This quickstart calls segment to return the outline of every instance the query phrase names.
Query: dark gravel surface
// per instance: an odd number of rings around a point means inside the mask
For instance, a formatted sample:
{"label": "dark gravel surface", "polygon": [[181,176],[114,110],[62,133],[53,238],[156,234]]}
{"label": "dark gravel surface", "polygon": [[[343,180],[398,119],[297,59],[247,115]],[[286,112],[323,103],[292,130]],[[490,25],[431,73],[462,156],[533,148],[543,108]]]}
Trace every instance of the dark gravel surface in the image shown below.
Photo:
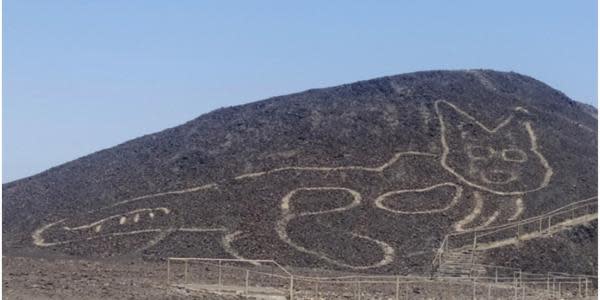
{"label": "dark gravel surface", "polygon": [[509,267],[520,268],[524,271],[534,273],[561,272],[573,274],[597,274],[597,255],[598,233],[597,220],[589,224],[576,226],[566,231],[561,232],[548,237],[522,242],[516,245],[509,246],[490,250],[486,252],[486,260],[495,264]]}
{"label": "dark gravel surface", "polygon": [[22,300],[63,299],[67,300],[86,299],[94,300],[109,299],[194,299],[202,300],[215,299],[231,300],[241,298],[230,296],[202,295],[193,295],[167,286],[165,282],[166,267],[165,263],[153,263],[127,260],[117,261],[87,260],[60,258],[3,257],[3,284],[2,293],[3,299]]}
{"label": "dark gravel surface", "polygon": [[[197,256],[210,257],[231,257],[222,244],[223,235],[238,233],[230,244],[242,256],[250,258],[271,258],[288,265],[352,270],[351,266],[373,266],[384,258],[381,241],[394,251],[389,261],[367,271],[379,273],[426,273],[435,249],[445,234],[453,231],[453,225],[471,213],[479,196],[483,199],[481,213],[469,226],[481,225],[495,213],[500,213],[492,225],[506,222],[515,211],[515,198],[522,197],[525,208],[521,218],[531,217],[597,194],[597,122],[595,109],[571,100],[563,94],[536,80],[519,74],[490,71],[433,71],[392,76],[323,89],[318,89],[217,110],[179,126],[138,138],[61,165],[34,176],[3,185],[3,247],[14,253],[38,251],[88,257],[128,256],[135,257]],[[397,153],[406,151],[428,153],[432,156],[403,156],[380,172],[351,169],[326,172],[317,170],[289,170],[236,180],[239,174],[265,171],[286,166],[381,166]],[[445,183],[453,184],[415,193],[405,192],[390,195],[385,202],[391,209],[412,212],[427,209],[442,209],[458,195],[457,202],[448,210],[427,214],[398,214],[376,207],[376,199],[384,193],[430,187]],[[306,188],[289,199],[291,207],[287,214],[282,208],[282,199],[293,190],[311,187],[344,187],[360,194],[360,203],[345,210],[333,210],[350,204],[353,200],[348,191],[330,190],[314,193]],[[145,195],[191,188],[211,183],[217,184],[210,189],[163,195],[113,206],[121,201]],[[37,236],[45,241],[61,243],[48,247],[36,247],[31,236],[42,227],[63,220]],[[287,235],[301,250],[284,241],[275,229],[287,215]],[[580,253],[593,253],[590,243],[569,241],[569,248]],[[446,124],[447,164],[456,174],[443,166],[442,124]],[[541,153],[553,171],[547,182],[544,178],[549,172],[535,151]],[[224,231],[192,232],[184,228],[220,228]],[[557,271],[570,269],[558,260],[554,263]],[[536,148],[526,125],[530,124],[535,136]],[[485,131],[481,124],[489,128],[502,127],[492,133]],[[80,227],[104,219],[99,226]]]}

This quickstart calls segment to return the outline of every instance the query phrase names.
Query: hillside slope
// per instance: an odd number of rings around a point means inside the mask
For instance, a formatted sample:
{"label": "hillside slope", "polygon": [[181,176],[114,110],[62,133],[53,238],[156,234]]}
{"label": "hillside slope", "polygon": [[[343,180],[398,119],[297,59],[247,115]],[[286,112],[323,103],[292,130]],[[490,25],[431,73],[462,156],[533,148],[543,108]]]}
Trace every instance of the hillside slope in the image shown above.
{"label": "hillside slope", "polygon": [[480,70],[416,72],[272,98],[244,105],[216,110],[182,125],[136,139],[58,166],[40,174],[3,185],[3,246],[10,252],[29,250],[85,256],[123,255],[270,258],[293,266],[313,266],[373,272],[419,272],[426,268],[439,241],[449,232],[496,225],[540,214],[597,194],[597,121],[594,112],[535,79],[514,73]]}

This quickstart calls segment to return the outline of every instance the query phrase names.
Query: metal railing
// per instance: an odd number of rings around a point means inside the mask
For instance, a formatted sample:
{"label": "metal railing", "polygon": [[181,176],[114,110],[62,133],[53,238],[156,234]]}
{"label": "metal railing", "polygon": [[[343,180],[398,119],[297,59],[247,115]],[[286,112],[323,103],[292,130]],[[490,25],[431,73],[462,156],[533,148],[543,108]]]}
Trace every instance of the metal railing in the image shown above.
{"label": "metal railing", "polygon": [[339,276],[323,276],[315,276],[297,275],[273,260],[218,259],[211,258],[168,258],[167,263],[167,280],[169,284],[187,288],[200,287],[200,291],[218,293],[235,293],[249,297],[262,293],[292,300],[317,299],[396,299],[464,299],[468,297],[474,299],[491,298],[512,299],[535,299],[556,297],[578,299],[597,295],[597,277],[586,275],[576,275],[557,273],[537,274],[518,271],[496,266],[480,265],[489,268],[496,268],[495,276],[476,276],[468,278],[456,277],[399,276],[381,275],[364,275],[360,274]]}
{"label": "metal railing", "polygon": [[[315,276],[297,275],[273,260],[226,259],[212,258],[167,258],[167,282],[171,285],[195,286],[206,291],[220,293],[232,292],[248,296],[258,293],[268,293],[292,300],[313,299],[429,299],[433,298],[452,299],[464,299],[467,295],[472,298],[531,299],[549,298],[578,299],[597,295],[597,277],[589,275],[576,275],[560,273],[548,273],[542,274],[528,273],[516,268],[479,264],[472,259],[470,264],[462,264],[471,270],[485,270],[481,272],[471,272],[469,277],[435,276],[393,276],[375,275]],[[452,250],[470,249],[474,259],[475,250],[481,250],[483,245],[527,238],[559,230],[561,226],[581,217],[597,216],[597,203],[595,197],[573,203],[542,215],[504,225],[446,235],[442,241],[434,257],[432,270],[436,270],[444,261],[444,254]]]}
{"label": "metal railing", "polygon": [[230,291],[241,293],[247,296],[258,290],[276,294],[289,294],[293,286],[294,276],[274,260],[221,259],[217,258],[193,258],[171,257],[167,259],[167,273],[166,280],[169,285],[185,285],[192,284],[196,289],[220,293]]}
{"label": "metal railing", "polygon": [[432,271],[434,272],[444,261],[444,254],[450,250],[455,250],[470,249],[473,251],[471,255],[476,256],[475,251],[506,245],[522,240],[530,239],[541,235],[562,229],[563,224],[568,226],[569,222],[583,217],[590,216],[597,218],[597,197],[590,198],[578,201],[541,215],[518,221],[501,225],[476,229],[453,233],[446,235],[437,250],[432,263]]}

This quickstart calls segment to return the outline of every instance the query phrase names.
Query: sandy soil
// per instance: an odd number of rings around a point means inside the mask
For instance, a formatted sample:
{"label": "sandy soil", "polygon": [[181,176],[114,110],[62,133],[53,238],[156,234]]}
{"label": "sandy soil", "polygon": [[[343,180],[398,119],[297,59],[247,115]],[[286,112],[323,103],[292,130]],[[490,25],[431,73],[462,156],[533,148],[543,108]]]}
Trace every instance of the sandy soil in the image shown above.
{"label": "sandy soil", "polygon": [[157,262],[129,261],[96,261],[73,259],[55,258],[3,257],[2,277],[3,281],[2,299],[26,299],[30,300],[53,299],[73,300],[78,299],[239,299],[235,297],[220,297],[213,295],[192,295],[187,292],[170,287],[165,284],[166,264]]}

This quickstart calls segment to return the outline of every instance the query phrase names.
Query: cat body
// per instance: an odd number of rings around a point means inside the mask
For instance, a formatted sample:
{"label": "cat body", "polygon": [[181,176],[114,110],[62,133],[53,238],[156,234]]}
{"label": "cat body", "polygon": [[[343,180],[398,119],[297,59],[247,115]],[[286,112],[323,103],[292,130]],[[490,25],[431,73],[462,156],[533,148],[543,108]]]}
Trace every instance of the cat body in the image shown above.
{"label": "cat body", "polygon": [[[353,269],[383,268],[398,260],[407,260],[437,246],[443,235],[453,232],[483,228],[517,220],[526,208],[525,195],[548,186],[554,172],[540,151],[533,126],[524,108],[516,108],[495,126],[487,126],[450,102],[439,100],[434,104],[439,123],[441,152],[436,153],[409,151],[395,153],[387,160],[376,166],[288,166],[265,171],[239,175],[229,180],[176,191],[171,191],[123,200],[113,205],[69,219],[48,224],[33,232],[34,244],[43,247],[79,244],[88,247],[104,238],[139,239],[138,250],[149,249],[169,236],[176,234],[204,234],[220,240],[224,253],[240,258],[273,258],[310,264],[326,264]],[[200,211],[205,207],[211,207],[211,213]]]}

